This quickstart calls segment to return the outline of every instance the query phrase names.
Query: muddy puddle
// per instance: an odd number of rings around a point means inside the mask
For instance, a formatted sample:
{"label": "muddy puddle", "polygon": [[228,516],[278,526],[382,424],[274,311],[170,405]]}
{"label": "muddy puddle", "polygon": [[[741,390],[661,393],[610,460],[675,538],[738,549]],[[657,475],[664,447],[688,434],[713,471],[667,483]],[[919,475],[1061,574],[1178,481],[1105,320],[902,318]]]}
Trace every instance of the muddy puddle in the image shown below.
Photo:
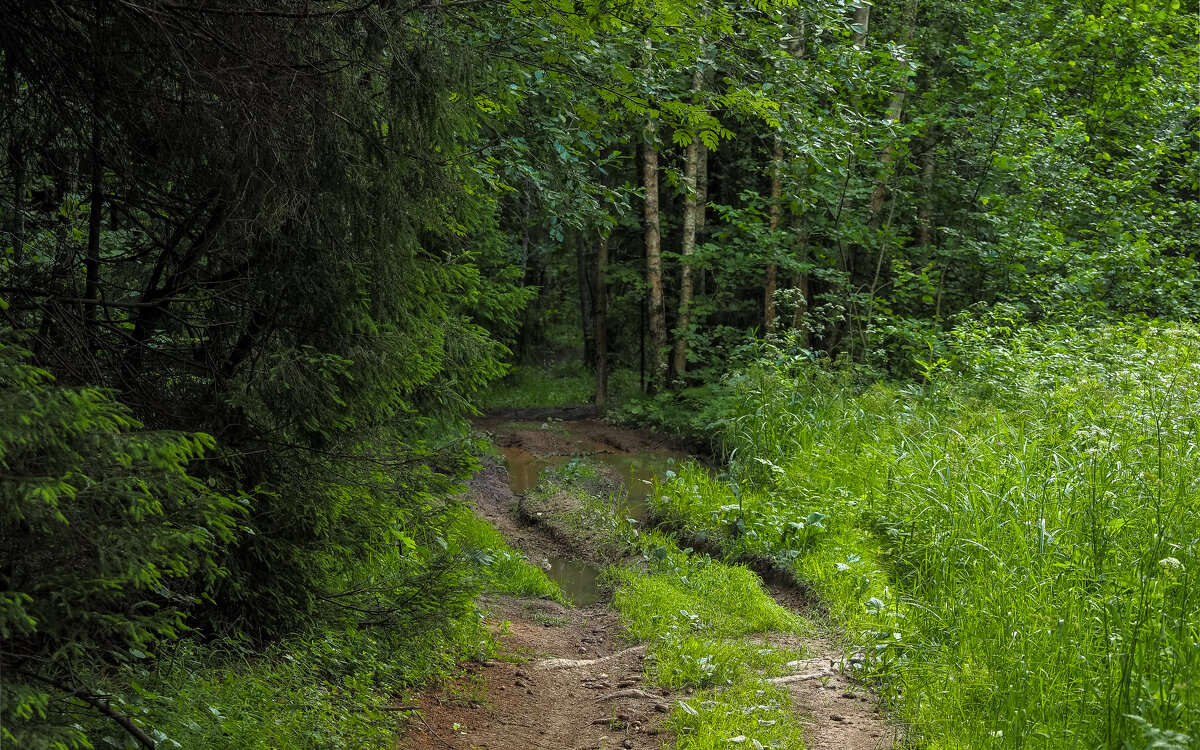
{"label": "muddy puddle", "polygon": [[[646,449],[634,452],[616,450],[598,443],[575,438],[566,440],[574,454],[537,455],[522,447],[514,446],[500,447],[508,469],[510,488],[514,494],[521,495],[537,487],[544,471],[565,465],[581,457],[610,468],[623,484],[620,501],[627,517],[643,522],[648,514],[648,500],[655,477],[662,477],[687,456],[679,452],[657,449]],[[548,560],[547,575],[555,580],[577,606],[586,606],[607,599],[599,584],[601,569],[580,560],[551,556]]]}
{"label": "muddy puddle", "polygon": [[548,577],[555,581],[571,601],[578,607],[583,607],[598,603],[606,600],[606,596],[600,585],[601,572],[599,568],[583,561],[554,556],[548,557],[549,567],[546,571]]}
{"label": "muddy puddle", "polygon": [[537,456],[520,447],[504,447],[500,449],[505,458],[510,480],[510,486],[514,494],[524,494],[536,487],[544,470],[566,465],[579,457],[586,456],[593,461],[607,466],[614,470],[623,483],[623,495],[622,502],[627,516],[643,522],[648,512],[648,499],[655,477],[664,477],[665,473],[686,457],[682,454],[670,451],[650,450],[634,453],[589,449],[588,443],[580,443],[580,452],[572,456],[564,455]]}

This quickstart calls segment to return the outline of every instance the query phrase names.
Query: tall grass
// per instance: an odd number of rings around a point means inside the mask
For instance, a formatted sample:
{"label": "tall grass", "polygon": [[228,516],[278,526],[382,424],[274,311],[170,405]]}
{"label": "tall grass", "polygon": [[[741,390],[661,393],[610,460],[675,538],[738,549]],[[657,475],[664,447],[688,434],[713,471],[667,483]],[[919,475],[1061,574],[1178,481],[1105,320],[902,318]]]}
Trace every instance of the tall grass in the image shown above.
{"label": "tall grass", "polygon": [[1084,337],[1059,328],[974,327],[960,329],[948,358],[931,366],[932,384],[926,388],[875,386],[860,394],[820,374],[773,364],[755,366],[728,383],[720,427],[732,466],[724,483],[687,469],[662,487],[656,509],[740,554],[768,556],[813,584],[852,631],[886,685],[897,713],[929,747],[1069,748],[1188,747],[1200,740],[1200,626],[1196,552],[1200,531],[1196,426],[1200,389],[1200,335],[1190,329],[1111,326]]}

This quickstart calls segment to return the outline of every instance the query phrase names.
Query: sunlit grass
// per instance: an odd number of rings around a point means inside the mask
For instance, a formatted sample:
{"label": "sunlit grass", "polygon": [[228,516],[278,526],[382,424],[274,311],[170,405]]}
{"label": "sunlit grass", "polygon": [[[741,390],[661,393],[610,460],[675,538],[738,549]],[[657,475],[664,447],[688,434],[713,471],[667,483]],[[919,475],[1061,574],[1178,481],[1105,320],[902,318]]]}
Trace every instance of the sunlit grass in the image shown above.
{"label": "sunlit grass", "polygon": [[610,571],[615,587],[614,604],[630,637],[647,643],[646,671],[649,682],[673,689],[698,688],[703,691],[678,704],[668,724],[678,735],[677,748],[725,748],[733,744],[760,742],[761,746],[803,747],[801,729],[786,692],[772,686],[763,678],[787,673],[786,663],[807,656],[801,648],[776,646],[755,634],[808,634],[811,628],[804,620],[777,604],[763,588],[757,575],[744,567],[727,564],[682,550],[666,535],[652,530],[637,539],[648,566],[648,573],[625,567]]}
{"label": "sunlit grass", "polygon": [[725,750],[736,747],[788,748],[798,750],[805,747],[802,726],[797,722],[788,691],[753,677],[729,689],[700,691],[677,705],[665,726],[677,734],[677,750]]}

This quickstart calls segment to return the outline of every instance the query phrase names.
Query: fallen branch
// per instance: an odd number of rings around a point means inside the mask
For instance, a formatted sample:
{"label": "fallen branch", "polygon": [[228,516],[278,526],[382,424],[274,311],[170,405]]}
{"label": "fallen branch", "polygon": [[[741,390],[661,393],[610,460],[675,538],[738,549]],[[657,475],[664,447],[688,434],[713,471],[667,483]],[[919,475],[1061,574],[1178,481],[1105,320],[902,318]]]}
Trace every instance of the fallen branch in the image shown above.
{"label": "fallen branch", "polygon": [[149,750],[155,750],[155,741],[135,724],[131,718],[116,711],[106,699],[99,695],[90,692],[77,689],[63,682],[49,677],[22,670],[22,674],[45,683],[86,703],[119,725],[143,746]]}
{"label": "fallen branch", "polygon": [[555,670],[560,669],[568,669],[593,666],[616,660],[628,655],[645,653],[645,646],[635,646],[605,657],[589,660],[576,660],[559,658],[544,660],[536,664],[534,668]]}

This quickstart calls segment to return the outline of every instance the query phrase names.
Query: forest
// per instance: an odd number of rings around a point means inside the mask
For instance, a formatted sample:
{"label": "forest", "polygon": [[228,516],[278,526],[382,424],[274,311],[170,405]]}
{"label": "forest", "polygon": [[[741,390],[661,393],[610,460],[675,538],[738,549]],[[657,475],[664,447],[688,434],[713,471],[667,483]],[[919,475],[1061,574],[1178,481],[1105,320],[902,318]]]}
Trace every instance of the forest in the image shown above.
{"label": "forest", "polygon": [[[756,696],[776,690],[773,657],[736,639],[748,633],[802,628],[758,587],[776,574],[804,593],[894,728],[896,748],[1200,748],[1200,126],[1200,34],[1195,7],[1176,0],[701,0],[3,0],[0,14],[0,746],[6,748],[403,748],[415,697],[504,652],[487,607],[500,594],[567,601],[532,558],[477,516],[467,486],[498,455],[480,415],[587,404],[598,420],[663,436],[695,456],[654,477],[645,521],[613,517],[606,587],[628,642],[646,648],[645,683],[698,696],[666,707],[656,748],[822,747],[789,710],[751,724]],[[703,599],[737,589],[744,611],[707,610]],[[556,480],[569,487],[594,469],[574,459]],[[637,609],[663,595],[661,614]]]}

